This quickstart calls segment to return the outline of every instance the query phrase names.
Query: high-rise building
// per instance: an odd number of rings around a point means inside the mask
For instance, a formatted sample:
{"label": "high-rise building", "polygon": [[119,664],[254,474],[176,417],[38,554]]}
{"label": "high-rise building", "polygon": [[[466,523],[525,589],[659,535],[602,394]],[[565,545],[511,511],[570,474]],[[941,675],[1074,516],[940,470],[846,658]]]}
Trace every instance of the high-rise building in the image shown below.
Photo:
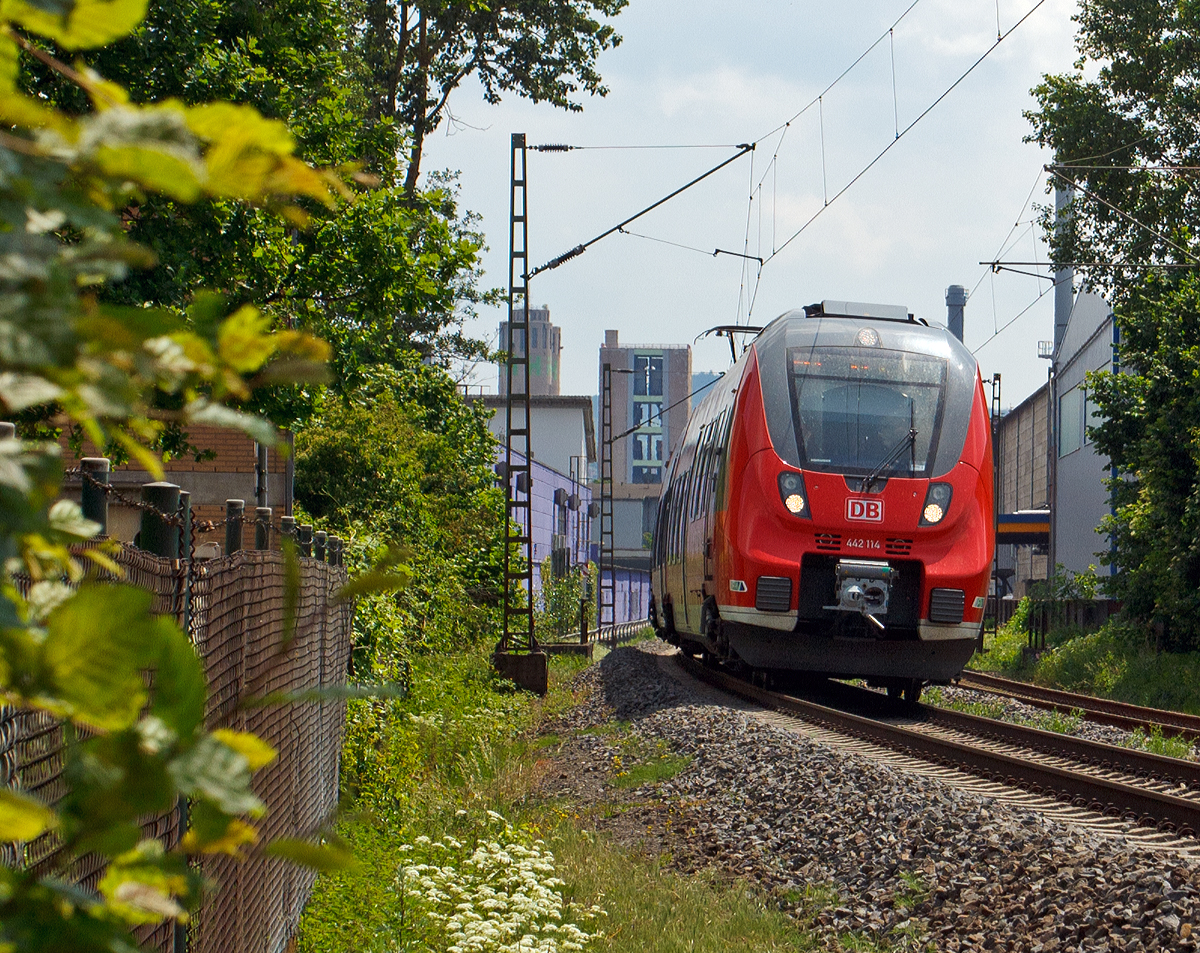
{"label": "high-rise building", "polygon": [[[607,363],[612,369],[613,436],[637,427],[632,434],[615,442],[613,448],[613,485],[651,485],[643,495],[655,497],[664,478],[664,468],[671,449],[681,441],[690,413],[687,397],[691,389],[691,348],[687,345],[620,345],[617,330],[607,330],[599,358],[600,371],[599,386],[603,389],[603,368]],[[672,404],[681,401],[678,406],[669,410]]]}
{"label": "high-rise building", "polygon": [[[531,396],[560,396],[560,358],[562,349],[560,328],[551,324],[549,305],[529,309],[530,339],[528,352]],[[499,348],[504,351],[509,351],[509,322],[503,321],[499,328]],[[498,391],[500,395],[507,395],[506,367],[501,363]],[[521,374],[522,368],[516,367],[513,375]]]}
{"label": "high-rise building", "polygon": [[[670,452],[681,443],[689,419],[692,370],[691,348],[687,345],[620,345],[617,330],[607,330],[599,355],[599,388],[602,415],[604,367],[607,363],[612,370],[611,379],[614,547],[617,564],[632,569],[649,569],[651,539],[660,493]],[[601,417],[596,418],[597,442],[601,439]],[[597,526],[591,538],[600,539]]]}

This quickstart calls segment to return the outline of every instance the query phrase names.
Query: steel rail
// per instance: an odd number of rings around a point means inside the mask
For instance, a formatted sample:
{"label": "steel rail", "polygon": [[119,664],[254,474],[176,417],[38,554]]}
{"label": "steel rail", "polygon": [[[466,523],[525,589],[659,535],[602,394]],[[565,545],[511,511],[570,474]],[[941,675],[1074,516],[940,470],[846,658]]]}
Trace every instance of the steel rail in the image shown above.
{"label": "steel rail", "polygon": [[[1200,801],[1042,763],[855,714],[755,686],[681,654],[676,657],[686,672],[724,691],[819,725],[917,757],[1084,807],[1194,837],[1200,829]],[[1129,755],[1146,754],[1098,744],[1122,761]],[[995,725],[1008,729],[1019,728],[988,719],[979,719],[989,729]],[[1024,729],[1039,735],[1053,735],[1036,729]],[[926,714],[927,708],[917,708],[918,716]],[[1162,759],[1186,765],[1176,759]]]}
{"label": "steel rail", "polygon": [[989,674],[965,671],[958,682],[959,686],[1002,696],[1040,708],[1067,713],[1078,710],[1088,720],[1129,730],[1159,728],[1164,734],[1179,735],[1192,740],[1200,739],[1200,716],[1149,708],[1111,700],[1032,685]]}

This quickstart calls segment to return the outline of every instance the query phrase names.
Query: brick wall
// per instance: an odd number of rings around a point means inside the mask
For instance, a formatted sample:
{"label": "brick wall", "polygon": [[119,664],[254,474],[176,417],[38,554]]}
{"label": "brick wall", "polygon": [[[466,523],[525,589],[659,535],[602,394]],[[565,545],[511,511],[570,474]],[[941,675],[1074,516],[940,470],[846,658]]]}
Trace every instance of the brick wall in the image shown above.
{"label": "brick wall", "polygon": [[[194,519],[218,521],[224,519],[226,499],[243,499],[247,505],[242,535],[242,548],[252,549],[255,541],[254,521],[256,452],[254,439],[239,431],[205,425],[194,425],[187,428],[189,442],[201,450],[212,450],[216,456],[198,462],[190,455],[164,463],[164,481],[177,484],[190,493]],[[273,524],[289,511],[290,488],[287,482],[287,461],[282,447],[268,450],[268,504],[273,508]],[[112,497],[109,508],[109,536],[130,543],[140,526],[140,512]],[[141,486],[153,478],[136,461],[113,466],[109,480],[124,496],[140,499]],[[225,529],[220,527],[213,531],[197,533],[197,543],[216,542],[224,553]],[[66,436],[60,438],[65,468],[69,471],[79,468],[79,457],[71,451]],[[81,485],[79,476],[68,476],[64,486],[64,496],[78,500]],[[103,456],[90,442],[85,441],[80,457]],[[278,539],[272,534],[272,548],[278,548]]]}

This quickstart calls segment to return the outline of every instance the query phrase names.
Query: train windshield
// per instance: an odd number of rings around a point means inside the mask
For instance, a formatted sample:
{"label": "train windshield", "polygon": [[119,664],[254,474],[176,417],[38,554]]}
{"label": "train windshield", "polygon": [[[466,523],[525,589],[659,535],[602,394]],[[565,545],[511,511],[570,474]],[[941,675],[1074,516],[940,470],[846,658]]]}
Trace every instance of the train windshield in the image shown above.
{"label": "train windshield", "polygon": [[[882,466],[881,475],[923,477],[931,472],[936,453],[946,387],[947,361],[930,355],[876,348],[827,347],[788,348],[790,385],[797,444],[805,467],[815,470],[865,475]],[[910,430],[916,430],[915,438],[909,439]]]}

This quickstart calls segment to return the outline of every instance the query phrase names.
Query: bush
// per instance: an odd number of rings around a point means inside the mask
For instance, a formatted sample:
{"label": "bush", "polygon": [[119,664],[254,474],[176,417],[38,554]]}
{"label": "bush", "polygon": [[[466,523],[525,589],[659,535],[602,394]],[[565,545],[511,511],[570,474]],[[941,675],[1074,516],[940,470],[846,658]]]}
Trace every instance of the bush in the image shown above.
{"label": "bush", "polygon": [[577,634],[580,626],[580,606],[582,600],[590,600],[592,591],[591,580],[597,578],[596,564],[572,567],[565,575],[556,578],[552,571],[552,560],[546,559],[541,566],[541,582],[540,605],[535,617],[535,627],[538,638],[544,641],[557,641],[570,634]]}

